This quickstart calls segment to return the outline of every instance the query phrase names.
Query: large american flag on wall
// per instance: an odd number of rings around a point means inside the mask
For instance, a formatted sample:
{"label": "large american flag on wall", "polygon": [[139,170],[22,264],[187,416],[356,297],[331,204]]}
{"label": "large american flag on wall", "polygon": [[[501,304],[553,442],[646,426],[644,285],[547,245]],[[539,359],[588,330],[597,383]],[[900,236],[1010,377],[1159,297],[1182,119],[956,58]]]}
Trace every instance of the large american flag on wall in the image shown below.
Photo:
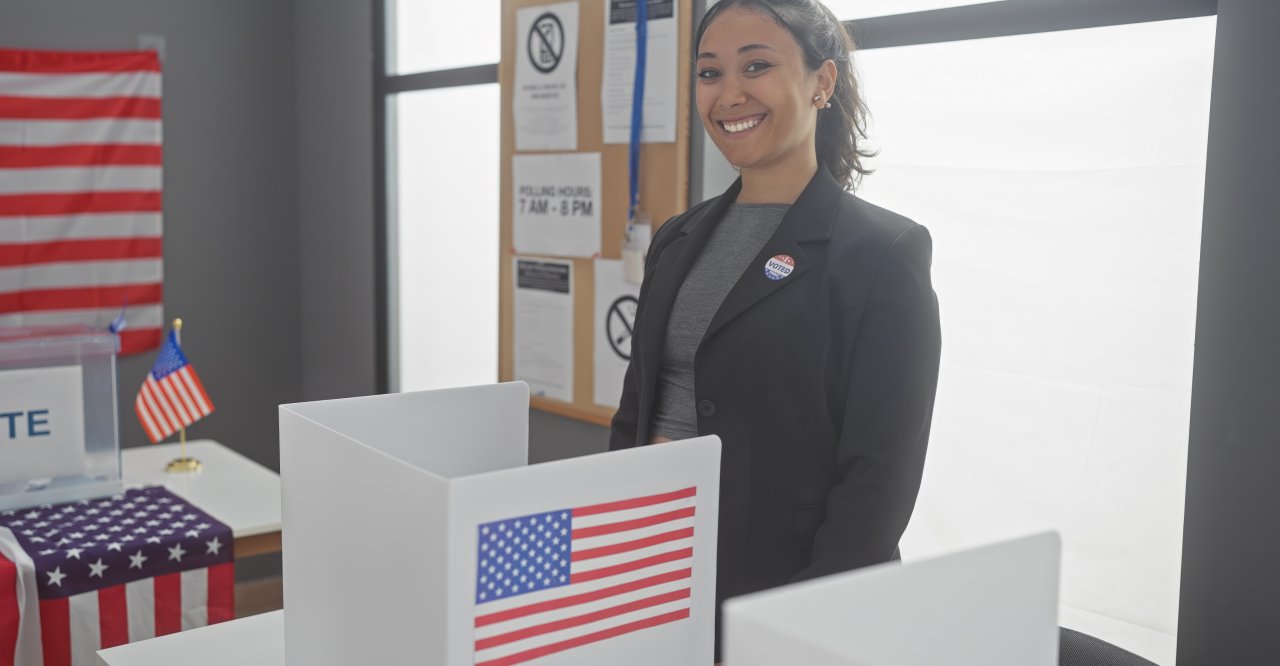
{"label": "large american flag on wall", "polygon": [[161,75],[159,59],[154,51],[74,52],[0,49],[0,327],[81,324],[105,329],[125,307],[128,326],[121,334],[122,354],[158,348],[162,330]]}
{"label": "large american flag on wall", "polygon": [[523,516],[483,524],[478,527],[475,622],[475,665],[502,666],[523,663],[690,617],[696,488],[690,487],[669,492]]}
{"label": "large american flag on wall", "polygon": [[74,666],[94,664],[96,650],[232,619],[234,611],[233,537],[230,528],[160,486],[128,490],[113,497],[0,512],[0,666]]}

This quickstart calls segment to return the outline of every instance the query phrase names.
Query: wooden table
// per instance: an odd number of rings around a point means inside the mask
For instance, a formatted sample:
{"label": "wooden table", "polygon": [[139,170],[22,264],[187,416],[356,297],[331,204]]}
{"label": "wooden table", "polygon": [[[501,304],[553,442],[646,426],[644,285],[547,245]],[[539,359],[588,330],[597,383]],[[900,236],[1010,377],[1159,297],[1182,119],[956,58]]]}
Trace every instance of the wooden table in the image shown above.
{"label": "wooden table", "polygon": [[283,611],[275,611],[103,650],[97,652],[97,665],[102,666],[171,666],[177,664],[185,666],[224,666],[228,665],[281,666],[285,665]]}
{"label": "wooden table", "polygon": [[193,474],[172,474],[165,471],[165,465],[179,454],[179,444],[174,443],[122,449],[123,478],[126,488],[160,484],[229,526],[235,539],[234,550],[237,559],[281,551],[281,488],[279,475],[213,440],[194,440],[187,443],[187,453],[203,462],[203,471]]}

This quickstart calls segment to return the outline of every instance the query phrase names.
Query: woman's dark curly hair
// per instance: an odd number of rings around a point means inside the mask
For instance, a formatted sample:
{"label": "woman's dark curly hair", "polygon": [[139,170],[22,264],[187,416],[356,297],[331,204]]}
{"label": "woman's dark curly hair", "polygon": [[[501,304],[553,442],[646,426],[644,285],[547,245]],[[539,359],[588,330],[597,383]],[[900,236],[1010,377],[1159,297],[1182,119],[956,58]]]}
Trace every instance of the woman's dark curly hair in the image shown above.
{"label": "woman's dark curly hair", "polygon": [[821,110],[818,116],[815,144],[818,163],[846,188],[855,188],[862,176],[872,172],[862,166],[862,160],[876,153],[859,147],[859,142],[866,140],[866,119],[868,112],[860,93],[858,82],[852,67],[851,54],[855,47],[853,40],[841,23],[827,7],[816,0],[719,0],[707,10],[698,27],[694,45],[700,44],[705,30],[724,11],[737,7],[753,10],[771,19],[789,31],[803,52],[808,69],[815,71],[828,59],[835,63],[837,71],[835,88],[829,100],[832,108]]}

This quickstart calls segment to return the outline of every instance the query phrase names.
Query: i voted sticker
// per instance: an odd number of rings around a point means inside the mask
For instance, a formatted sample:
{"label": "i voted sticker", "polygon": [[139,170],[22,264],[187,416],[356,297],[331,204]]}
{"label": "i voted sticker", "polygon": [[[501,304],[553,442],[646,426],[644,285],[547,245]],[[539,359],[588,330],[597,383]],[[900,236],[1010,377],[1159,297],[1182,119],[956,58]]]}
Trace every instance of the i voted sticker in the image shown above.
{"label": "i voted sticker", "polygon": [[765,276],[769,279],[777,281],[785,278],[793,272],[795,265],[794,259],[788,255],[777,255],[767,260],[764,269]]}

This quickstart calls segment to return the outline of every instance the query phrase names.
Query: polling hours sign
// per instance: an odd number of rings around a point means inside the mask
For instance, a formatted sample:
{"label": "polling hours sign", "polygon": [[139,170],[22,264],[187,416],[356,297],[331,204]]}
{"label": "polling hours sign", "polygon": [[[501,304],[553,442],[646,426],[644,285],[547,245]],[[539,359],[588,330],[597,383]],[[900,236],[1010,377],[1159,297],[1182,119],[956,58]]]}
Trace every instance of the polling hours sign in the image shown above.
{"label": "polling hours sign", "polygon": [[83,474],[85,465],[85,429],[83,395],[83,378],[81,365],[0,371],[0,485],[37,479],[49,479]]}
{"label": "polling hours sign", "polygon": [[514,188],[513,204],[513,230],[515,249],[517,253],[574,257],[591,257],[600,253],[601,239],[601,155],[597,153],[586,153],[546,155],[518,155],[513,157],[512,168]]}

